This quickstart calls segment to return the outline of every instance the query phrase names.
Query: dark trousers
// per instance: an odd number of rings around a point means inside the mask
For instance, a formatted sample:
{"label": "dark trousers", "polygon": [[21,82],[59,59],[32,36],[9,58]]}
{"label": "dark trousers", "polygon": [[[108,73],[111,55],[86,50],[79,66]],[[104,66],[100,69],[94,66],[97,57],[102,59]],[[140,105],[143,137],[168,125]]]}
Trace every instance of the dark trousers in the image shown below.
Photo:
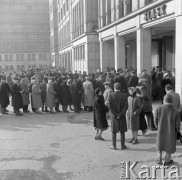
{"label": "dark trousers", "polygon": [[[120,133],[120,137],[121,137],[120,141],[121,145],[121,148],[123,148],[125,144],[125,133]],[[112,133],[112,146],[115,147],[116,147],[116,133]]]}
{"label": "dark trousers", "polygon": [[74,105],[74,112],[79,112],[80,110],[80,109],[79,105]]}
{"label": "dark trousers", "polygon": [[24,112],[28,110],[28,105],[23,105],[23,110]]}
{"label": "dark trousers", "polygon": [[62,106],[63,112],[64,112],[68,111],[67,110],[68,105],[64,105]]}
{"label": "dark trousers", "polygon": [[56,103],[55,109],[56,111],[59,110],[59,103]]}

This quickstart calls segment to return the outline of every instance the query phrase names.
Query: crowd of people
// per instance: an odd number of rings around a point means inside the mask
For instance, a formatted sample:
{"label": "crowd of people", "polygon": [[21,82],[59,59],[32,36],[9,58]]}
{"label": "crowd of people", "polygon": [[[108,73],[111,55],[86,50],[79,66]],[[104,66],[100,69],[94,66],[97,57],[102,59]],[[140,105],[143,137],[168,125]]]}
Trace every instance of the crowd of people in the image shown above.
{"label": "crowd of people", "polygon": [[[174,137],[168,138],[168,143],[161,145],[166,140],[161,133],[162,132],[168,133],[174,125],[169,125],[172,123],[170,118],[168,118],[169,123],[165,126],[162,122],[166,117],[160,117],[165,113],[161,113],[162,109],[157,109],[156,113],[153,116],[152,101],[155,100],[160,100],[164,105],[171,104],[164,110],[166,114],[172,112],[169,117],[173,117],[176,128],[173,135],[169,135],[164,137],[174,136],[176,131],[181,142],[182,142],[182,137],[179,131],[180,124],[179,119],[181,110],[180,107],[180,96],[175,91],[175,80],[174,73],[167,71],[162,71],[160,67],[155,67],[152,71],[148,73],[144,69],[138,77],[137,74],[136,69],[132,68],[122,69],[118,69],[117,72],[112,68],[108,68],[104,74],[99,68],[95,74],[90,70],[88,74],[85,72],[81,73],[76,71],[73,73],[65,68],[59,69],[61,68],[49,67],[51,68],[31,69],[24,71],[20,74],[16,73],[11,73],[6,76],[4,72],[0,74],[0,95],[1,113],[5,115],[8,114],[7,106],[10,104],[10,98],[15,113],[17,116],[21,116],[25,113],[30,113],[29,103],[33,112],[39,114],[43,112],[48,112],[52,114],[62,112],[67,113],[71,111],[78,113],[82,111],[94,112],[94,126],[96,130],[95,140],[104,140],[102,134],[108,127],[107,117],[110,116],[111,121],[112,143],[111,149],[116,149],[116,135],[119,131],[121,135],[121,149],[125,149],[125,133],[129,128],[132,133],[132,137],[129,143],[136,144],[138,143],[138,131],[141,130],[144,136],[148,129],[153,130],[158,130],[158,150],[160,155],[159,159],[159,163],[161,163],[161,155],[163,150],[168,152],[168,156],[167,162],[171,161],[170,154],[174,152],[175,148],[172,148],[168,151],[169,146],[175,146],[175,143],[172,143]],[[23,113],[19,110],[23,108]],[[176,107],[173,109],[169,107]]]}

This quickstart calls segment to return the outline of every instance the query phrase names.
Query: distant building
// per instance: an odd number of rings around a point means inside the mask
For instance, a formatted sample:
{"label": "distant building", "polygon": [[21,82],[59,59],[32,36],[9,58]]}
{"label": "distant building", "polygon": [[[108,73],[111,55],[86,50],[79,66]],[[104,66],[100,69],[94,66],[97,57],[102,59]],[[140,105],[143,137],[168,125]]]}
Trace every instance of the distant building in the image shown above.
{"label": "distant building", "polygon": [[[51,55],[52,64],[57,66],[64,67],[73,71],[75,70],[83,72],[84,71],[88,72],[90,70],[94,71],[100,66],[99,59],[100,56],[99,51],[99,37],[97,32],[98,26],[98,0],[55,0],[49,0],[50,12],[50,23],[51,35],[50,33],[51,41],[51,51],[52,57]],[[56,47],[58,42],[58,48]]]}
{"label": "distant building", "polygon": [[34,67],[38,67],[50,65],[50,47],[49,24],[49,0],[0,0],[0,71],[11,72],[16,71],[20,71],[23,69]]}

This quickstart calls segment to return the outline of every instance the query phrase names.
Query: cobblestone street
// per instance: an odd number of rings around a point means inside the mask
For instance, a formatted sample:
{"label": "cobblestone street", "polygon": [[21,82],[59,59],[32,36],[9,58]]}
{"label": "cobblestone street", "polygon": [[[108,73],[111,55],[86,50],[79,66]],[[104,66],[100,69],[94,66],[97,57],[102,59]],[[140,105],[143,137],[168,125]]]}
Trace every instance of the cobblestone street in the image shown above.
{"label": "cobblestone street", "polygon": [[[155,147],[156,131],[148,131],[144,138],[139,131],[139,144],[135,145],[127,143],[126,144],[128,148],[124,151],[119,150],[119,138],[117,143],[118,147],[118,150],[114,151],[108,148],[111,144],[111,135],[110,128],[102,134],[106,141],[97,141],[94,139],[95,133],[93,126],[93,113],[80,113],[82,114],[67,113],[69,114],[61,113],[53,115],[47,114],[43,114],[39,115],[31,113],[20,117],[10,114],[6,116],[0,116],[0,138],[1,142],[0,151],[0,180],[65,180],[69,179],[78,180],[115,180],[120,179],[120,161],[140,161],[135,170],[139,170],[141,165],[146,165],[150,166],[155,165],[156,155]],[[182,168],[182,146],[178,141],[177,151],[174,156],[174,160],[176,165]],[[129,130],[126,134],[126,142],[128,142],[131,136],[131,132]],[[135,179],[132,175],[130,179]]]}

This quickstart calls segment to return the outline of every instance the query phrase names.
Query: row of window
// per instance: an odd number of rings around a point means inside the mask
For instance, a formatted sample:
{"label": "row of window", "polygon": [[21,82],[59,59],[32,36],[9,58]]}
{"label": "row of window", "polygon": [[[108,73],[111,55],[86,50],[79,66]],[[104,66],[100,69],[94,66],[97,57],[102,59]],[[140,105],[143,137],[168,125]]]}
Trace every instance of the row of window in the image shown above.
{"label": "row of window", "polygon": [[73,69],[72,68],[72,58],[70,50],[69,52],[63,53],[59,55],[59,64],[58,62],[59,66],[64,67],[65,67],[69,70]]}
{"label": "row of window", "polygon": [[[102,27],[107,25],[116,20],[125,16],[134,11],[138,10],[138,9],[143,7],[147,5],[156,1],[158,0],[142,0],[144,1],[136,0],[115,0],[115,6],[113,7],[111,7],[111,1],[109,1],[108,0],[107,5],[105,0],[101,0],[100,2],[99,5],[99,21],[98,19],[99,28],[103,28]],[[102,1],[102,5],[101,7],[101,2]],[[102,8],[102,11],[101,9]]]}
{"label": "row of window", "polygon": [[61,1],[59,0],[58,1],[58,8],[60,6],[60,10],[58,14],[59,15],[58,20],[59,18],[59,24],[60,22],[66,14],[66,13],[69,9],[69,3],[70,5],[69,0],[65,0],[67,1],[61,5],[60,5]]}
{"label": "row of window", "polygon": [[[25,65],[17,65],[16,68],[12,65],[8,66],[5,66],[3,69],[1,65],[0,67],[0,72],[6,71],[5,72],[9,71],[13,72],[17,70],[17,71],[21,71],[25,69]],[[41,65],[42,64],[38,65],[33,64],[35,65],[28,65],[28,69],[37,67],[42,68],[40,67],[44,67],[47,66],[43,64]]]}
{"label": "row of window", "polygon": [[78,46],[74,48],[74,60],[85,60],[85,45],[80,45],[82,46]]}
{"label": "row of window", "polygon": [[[34,61],[38,60],[39,61],[47,61],[48,59],[47,54],[39,54],[39,59],[36,59],[36,54],[28,54],[28,61]],[[4,61],[7,62],[13,62],[13,55],[11,54],[5,54],[4,57]],[[16,54],[16,61],[25,61],[26,59],[24,54]],[[0,62],[2,62],[2,56],[4,55],[0,55]]]}

